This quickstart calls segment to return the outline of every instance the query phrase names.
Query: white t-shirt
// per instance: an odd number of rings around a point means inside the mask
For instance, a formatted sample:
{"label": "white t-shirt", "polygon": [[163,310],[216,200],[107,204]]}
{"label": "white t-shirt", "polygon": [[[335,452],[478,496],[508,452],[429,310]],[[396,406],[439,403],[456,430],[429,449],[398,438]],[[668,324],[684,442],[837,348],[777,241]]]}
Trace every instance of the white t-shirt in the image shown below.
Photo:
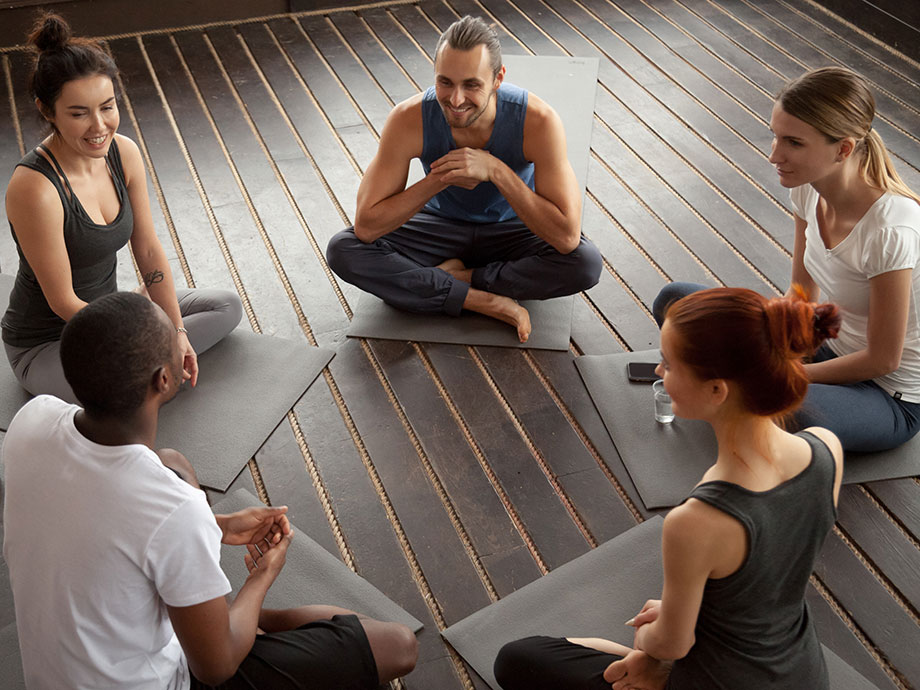
{"label": "white t-shirt", "polygon": [[231,588],[219,565],[221,533],[202,491],[192,488],[167,467],[144,445],[104,446],[89,441],[73,426],[77,407],[43,394],[26,404],[13,419],[4,442],[5,490],[3,553],[10,571],[25,680],[30,690],[89,688],[183,689],[189,687],[187,662],[170,622],[165,605],[190,606],[227,594]]}
{"label": "white t-shirt", "polygon": [[868,345],[868,323],[870,290],[869,279],[884,273],[910,268],[913,272],[907,328],[900,366],[895,371],[873,380],[891,395],[900,393],[903,401],[920,403],[920,319],[917,312],[920,299],[920,272],[916,269],[920,261],[920,204],[909,198],[890,193],[883,194],[870,208],[845,239],[832,249],[826,249],[820,234],[816,216],[818,193],[811,185],[804,185],[790,190],[790,197],[795,213],[807,222],[804,267],[822,291],[825,299],[839,305],[842,321],[839,337],[828,341],[828,345],[838,356],[865,349]]}

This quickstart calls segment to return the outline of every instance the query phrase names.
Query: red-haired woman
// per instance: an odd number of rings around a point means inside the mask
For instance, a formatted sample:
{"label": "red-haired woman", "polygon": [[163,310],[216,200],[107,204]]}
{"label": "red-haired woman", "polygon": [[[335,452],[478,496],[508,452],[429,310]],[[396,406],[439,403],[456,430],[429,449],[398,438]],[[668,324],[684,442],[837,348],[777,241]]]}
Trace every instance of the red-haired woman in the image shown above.
{"label": "red-haired woman", "polygon": [[827,670],[804,597],[815,559],[834,521],[842,471],[842,449],[836,437],[825,429],[813,428],[791,435],[773,421],[796,408],[809,388],[801,357],[811,353],[827,336],[835,337],[840,321],[835,305],[806,303],[800,296],[767,299],[747,289],[717,288],[694,293],[670,305],[661,332],[661,363],[658,370],[671,397],[675,415],[708,421],[718,440],[718,457],[686,500],[667,515],[663,527],[664,585],[660,600],[650,600],[630,623],[636,627],[634,649],[596,638],[530,637],[504,646],[495,661],[495,674],[504,690],[588,690],[661,689],[765,690],[780,687],[828,689]]}
{"label": "red-haired woman", "polygon": [[59,353],[61,333],[66,322],[92,299],[116,291],[116,252],[129,242],[149,297],[165,311],[177,329],[186,378],[194,385],[198,374],[197,355],[218,342],[237,326],[243,312],[237,294],[222,290],[176,290],[169,264],[153,226],[143,161],[136,143],[117,133],[119,115],[115,91],[116,65],[98,43],[72,36],[68,24],[55,14],[41,16],[28,40],[38,53],[29,86],[40,114],[50,126],[51,134],[19,162],[8,185],[5,208],[21,259],[8,309],[2,319],[2,337],[11,367],[23,387],[33,394],[49,393],[69,402],[77,402],[63,375]]}
{"label": "red-haired woman", "polygon": [[[788,83],[777,97],[770,120],[774,138],[770,159],[783,186],[789,188],[796,226],[791,283],[802,285],[810,299],[817,300],[819,295],[839,306],[842,318],[839,339],[821,349],[805,368],[812,385],[795,421],[802,426],[821,425],[836,433],[846,450],[875,451],[896,447],[920,432],[920,270],[920,198],[899,178],[879,134],[872,127],[876,102],[862,77],[845,68],[827,67],[811,71]],[[659,295],[652,310],[660,323],[666,304],[703,286],[687,283],[671,283]]]}

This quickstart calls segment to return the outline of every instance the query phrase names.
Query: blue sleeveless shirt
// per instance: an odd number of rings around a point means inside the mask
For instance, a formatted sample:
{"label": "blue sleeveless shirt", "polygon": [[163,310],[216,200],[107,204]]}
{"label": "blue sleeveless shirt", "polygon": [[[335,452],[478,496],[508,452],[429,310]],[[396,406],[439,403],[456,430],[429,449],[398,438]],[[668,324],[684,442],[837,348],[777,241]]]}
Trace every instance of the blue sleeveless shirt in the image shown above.
{"label": "blue sleeveless shirt", "polygon": [[[506,164],[533,190],[534,165],[523,155],[523,133],[528,94],[526,90],[508,83],[503,83],[496,92],[496,114],[492,134],[484,149]],[[482,182],[471,190],[451,185],[433,197],[425,206],[424,210],[443,217],[474,223],[491,223],[514,219],[517,214],[492,182]],[[426,174],[430,172],[430,167],[433,162],[457,147],[437,99],[434,86],[427,88],[422,101],[423,135],[423,150],[420,158]]]}

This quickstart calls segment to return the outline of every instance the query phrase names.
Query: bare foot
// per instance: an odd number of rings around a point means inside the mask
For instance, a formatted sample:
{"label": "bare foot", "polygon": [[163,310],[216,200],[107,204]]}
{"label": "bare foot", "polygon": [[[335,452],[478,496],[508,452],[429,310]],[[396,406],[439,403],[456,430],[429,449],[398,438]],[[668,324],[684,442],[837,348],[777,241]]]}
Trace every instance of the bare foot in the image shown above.
{"label": "bare foot", "polygon": [[614,662],[608,666],[603,675],[605,681],[611,683],[613,690],[664,690],[671,670],[671,662],[660,661],[639,650],[633,650],[622,659]]}
{"label": "bare foot", "polygon": [[456,258],[452,258],[443,262],[435,267],[441,269],[453,276],[456,279],[467,283],[471,282],[472,269],[468,269],[460,259]]}
{"label": "bare foot", "polygon": [[526,343],[531,332],[531,323],[528,311],[514,300],[508,297],[470,288],[462,308],[481,313],[508,323],[516,328],[520,343]]}

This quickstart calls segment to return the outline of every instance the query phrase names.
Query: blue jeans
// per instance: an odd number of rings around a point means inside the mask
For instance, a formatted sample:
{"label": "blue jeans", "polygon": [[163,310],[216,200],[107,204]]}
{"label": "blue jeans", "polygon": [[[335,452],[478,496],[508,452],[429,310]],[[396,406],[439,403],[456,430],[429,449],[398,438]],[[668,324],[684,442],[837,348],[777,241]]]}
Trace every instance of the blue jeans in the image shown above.
{"label": "blue jeans", "polygon": [[[872,380],[846,384],[810,384],[805,398],[799,409],[793,413],[791,426],[797,429],[818,426],[826,428],[837,435],[846,451],[865,452],[887,450],[903,444],[920,431],[920,403],[911,403],[894,398]],[[700,284],[675,282],[667,285],[660,291],[653,304],[653,314],[660,327],[669,304],[674,301],[706,287]],[[813,358],[816,363],[837,357],[825,343],[819,349]]]}

